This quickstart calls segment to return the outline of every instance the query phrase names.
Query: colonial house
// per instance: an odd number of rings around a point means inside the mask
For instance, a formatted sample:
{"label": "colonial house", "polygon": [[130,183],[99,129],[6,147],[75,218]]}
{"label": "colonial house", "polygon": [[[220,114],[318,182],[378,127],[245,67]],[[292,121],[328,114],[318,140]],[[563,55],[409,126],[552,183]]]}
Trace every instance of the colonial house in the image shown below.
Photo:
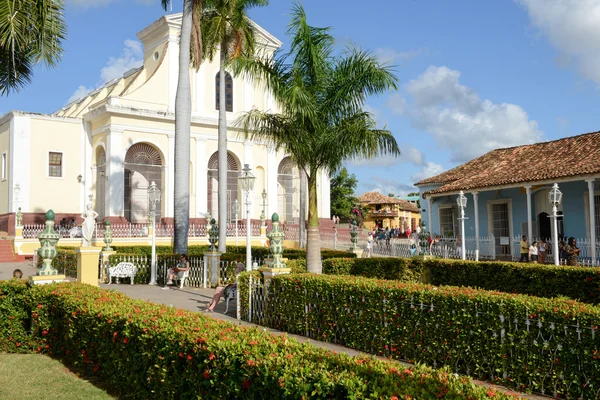
{"label": "colonial house", "polygon": [[414,232],[421,222],[420,210],[413,204],[405,200],[389,197],[377,192],[368,192],[358,197],[362,206],[368,210],[364,218],[364,227],[372,231],[375,227],[386,228],[398,228],[403,232],[409,228]]}
{"label": "colonial house", "polygon": [[[181,13],[160,18],[137,34],[144,47],[144,64],[51,114],[11,111],[0,119],[0,231],[14,232],[15,213],[21,207],[24,225],[43,222],[43,215],[49,209],[54,209],[58,219],[79,217],[90,199],[101,220],[110,220],[114,223],[146,223],[148,219],[148,186],[154,180],[163,193],[157,213],[163,221],[172,219],[174,210],[174,115],[178,73],[178,62]],[[267,216],[278,211],[282,221],[297,222],[299,210],[299,174],[287,154],[260,142],[245,140],[235,128],[234,122],[239,114],[253,109],[278,110],[273,98],[261,85],[242,77],[235,77],[227,72],[224,83],[219,81],[217,61],[203,63],[199,71],[190,70],[192,98],[192,113],[190,151],[190,219],[204,219],[209,211],[214,216],[218,215],[218,201],[217,149],[219,90],[220,84],[226,85],[226,105],[228,129],[228,159],[227,204],[229,219],[233,219],[234,203],[239,202],[239,217],[243,220],[245,199],[238,185],[238,176],[244,164],[248,164],[256,178],[251,216],[255,220],[261,215],[264,191]],[[324,173],[318,177],[319,217],[329,219],[330,178]],[[255,23],[259,45],[270,55],[283,44]]]}
{"label": "colonial house", "polygon": [[597,262],[600,246],[600,183],[600,131],[546,142],[494,150],[482,156],[435,176],[417,182],[422,198],[421,207],[430,232],[444,236],[455,236],[459,234],[460,212],[456,200],[461,190],[467,198],[465,213],[465,236],[473,238],[472,244],[479,250],[480,240],[491,240],[490,250],[498,258],[515,256],[519,249],[520,235],[527,235],[528,240],[553,237],[553,205],[548,198],[553,185],[557,184],[563,195],[562,200],[557,206],[557,237],[576,237],[582,250],[582,257],[592,263]]}

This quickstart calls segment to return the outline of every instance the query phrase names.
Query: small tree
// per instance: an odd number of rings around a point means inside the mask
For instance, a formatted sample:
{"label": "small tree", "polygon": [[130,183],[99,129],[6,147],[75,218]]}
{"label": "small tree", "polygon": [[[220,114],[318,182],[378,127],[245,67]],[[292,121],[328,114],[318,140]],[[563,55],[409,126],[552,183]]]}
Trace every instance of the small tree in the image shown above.
{"label": "small tree", "polygon": [[353,207],[358,201],[354,194],[354,190],[356,189],[358,182],[354,174],[349,174],[346,168],[344,166],[331,180],[331,190],[330,194],[331,204],[331,214],[338,216],[342,219],[346,220],[350,218],[351,212]]}

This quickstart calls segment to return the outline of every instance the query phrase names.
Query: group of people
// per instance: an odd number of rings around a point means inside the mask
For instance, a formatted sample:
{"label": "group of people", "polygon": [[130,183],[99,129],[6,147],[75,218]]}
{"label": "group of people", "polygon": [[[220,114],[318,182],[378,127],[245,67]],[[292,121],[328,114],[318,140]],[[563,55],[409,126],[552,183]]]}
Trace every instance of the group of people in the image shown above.
{"label": "group of people", "polygon": [[[164,288],[168,288],[168,285],[172,285],[175,279],[183,279],[186,272],[189,272],[190,268],[189,260],[187,255],[183,254],[176,265],[168,270],[167,275],[167,281]],[[207,312],[213,312],[215,307],[223,296],[226,298],[230,290],[237,288],[237,282],[236,282],[223,286],[217,287],[211,301],[205,310]],[[236,261],[235,277],[236,276],[245,270],[245,266],[238,258]]]}
{"label": "group of people", "polygon": [[[539,241],[541,242],[533,241],[530,245],[527,240],[527,236],[523,235],[520,244],[520,262],[528,262],[545,264],[550,250],[550,245],[544,238]],[[566,244],[564,240],[560,240],[559,245],[559,255],[560,263],[572,266],[577,266],[579,263],[580,250],[577,246],[576,239],[570,236]]]}

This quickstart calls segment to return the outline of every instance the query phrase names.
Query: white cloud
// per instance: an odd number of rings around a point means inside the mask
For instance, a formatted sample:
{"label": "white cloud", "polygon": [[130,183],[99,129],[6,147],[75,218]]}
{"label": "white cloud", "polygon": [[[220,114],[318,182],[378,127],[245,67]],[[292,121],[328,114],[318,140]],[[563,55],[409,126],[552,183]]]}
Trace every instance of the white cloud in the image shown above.
{"label": "white cloud", "polygon": [[584,77],[600,84],[600,0],[515,0],[525,8],[532,24],[548,37],[549,41],[559,54],[557,58],[561,66],[573,66]]}
{"label": "white cloud", "polygon": [[101,80],[103,84],[113,79],[121,77],[126,72],[133,68],[139,67],[143,61],[143,51],[142,44],[137,41],[128,39],[124,42],[125,46],[122,51],[120,57],[110,57],[105,67],[102,68],[101,73]]}
{"label": "white cloud", "polygon": [[427,162],[421,169],[421,170],[411,176],[412,181],[416,183],[422,180],[439,174],[443,172],[444,168],[439,164],[432,162]]}
{"label": "white cloud", "polygon": [[402,155],[398,156],[388,155],[380,155],[371,159],[359,159],[351,160],[350,164],[356,167],[365,167],[369,168],[378,167],[390,167],[398,164],[407,163],[419,166],[425,165],[425,156],[421,151],[409,145],[398,144]]}
{"label": "white cloud", "polygon": [[406,99],[401,95],[397,93],[395,93],[389,97],[386,103],[387,107],[391,110],[393,114],[400,115],[404,114],[406,107]]}
{"label": "white cloud", "polygon": [[423,49],[416,49],[405,51],[399,51],[395,49],[391,48],[377,48],[374,53],[376,57],[382,64],[387,65],[401,64],[410,60],[424,53],[426,51]]}
{"label": "white cloud", "polygon": [[69,99],[68,98],[67,104],[71,103],[73,101],[85,96],[94,89],[92,88],[86,87],[82,85],[78,87],[78,88]]}
{"label": "white cloud", "polygon": [[[530,120],[527,113],[518,105],[507,103],[496,104],[489,100],[482,100],[477,93],[459,82],[460,72],[446,67],[430,66],[424,73],[407,84],[406,89],[412,101],[396,113],[408,116],[415,127],[431,133],[441,147],[449,150],[452,162],[464,162],[497,148],[506,147],[536,142],[541,138],[542,134],[536,121]],[[396,98],[392,103],[399,103]]]}
{"label": "white cloud", "polygon": [[[111,80],[121,77],[126,72],[133,68],[139,67],[143,62],[143,51],[142,44],[137,41],[128,39],[124,43],[125,47],[123,48],[119,57],[109,57],[109,58],[105,66],[100,70],[100,79],[97,84],[96,88],[103,85]],[[83,86],[79,86],[72,96],[68,99],[67,104],[74,100],[83,97],[88,93],[95,89]]]}

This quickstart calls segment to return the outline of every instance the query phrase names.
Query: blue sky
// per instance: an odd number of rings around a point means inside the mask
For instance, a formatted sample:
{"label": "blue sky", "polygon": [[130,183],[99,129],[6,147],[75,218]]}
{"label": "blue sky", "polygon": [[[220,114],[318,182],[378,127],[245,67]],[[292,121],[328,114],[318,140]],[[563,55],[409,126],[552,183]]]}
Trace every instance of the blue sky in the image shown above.
{"label": "blue sky", "polygon": [[[517,0],[493,1],[465,0],[448,1],[432,0],[374,0],[369,3],[344,0],[303,0],[310,22],[314,26],[331,26],[340,47],[351,42],[373,52],[383,61],[393,64],[401,85],[398,91],[368,100],[368,106],[380,124],[393,132],[404,154],[398,158],[385,157],[349,162],[348,167],[359,179],[358,194],[371,190],[404,194],[414,189],[412,185],[416,180],[438,173],[493,149],[574,135],[600,129],[597,117],[600,104],[600,0]],[[139,64],[141,48],[135,34],[164,14],[159,0],[66,0],[68,31],[64,58],[55,70],[37,69],[33,83],[16,95],[0,98],[0,113],[15,110],[49,113],[61,108],[73,96],[94,88]],[[290,0],[273,0],[271,6],[251,11],[251,17],[286,44],[286,26],[289,20]],[[172,12],[180,11],[182,0],[176,0]]]}

